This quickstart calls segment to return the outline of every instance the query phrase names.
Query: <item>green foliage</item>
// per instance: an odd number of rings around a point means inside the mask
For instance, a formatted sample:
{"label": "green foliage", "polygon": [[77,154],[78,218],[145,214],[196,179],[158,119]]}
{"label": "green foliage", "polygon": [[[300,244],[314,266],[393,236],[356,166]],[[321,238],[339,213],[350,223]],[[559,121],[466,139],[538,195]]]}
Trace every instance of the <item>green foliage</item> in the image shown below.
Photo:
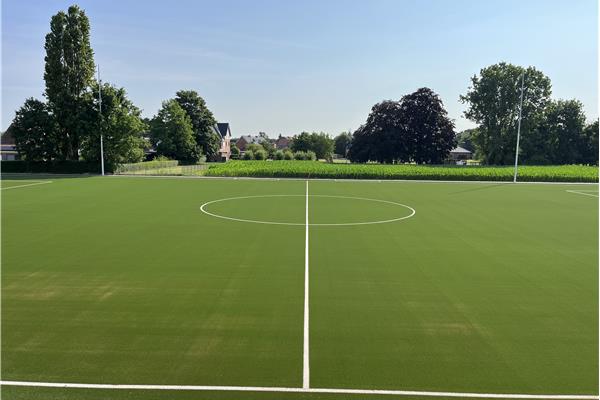
{"label": "green foliage", "polygon": [[307,152],[305,151],[297,151],[293,153],[293,156],[294,160],[302,161],[307,159]]}
{"label": "green foliage", "polygon": [[591,124],[587,125],[582,134],[582,139],[580,143],[581,148],[580,150],[582,163],[587,164],[593,165],[598,165],[599,158],[599,124],[598,119]]}
{"label": "green foliage", "polygon": [[[228,163],[212,165],[205,171],[205,175],[212,176],[268,177],[354,179],[408,179],[431,180],[473,180],[496,181],[512,181],[513,175],[513,167],[472,166],[468,167],[449,166],[413,165],[350,164],[333,164],[318,162],[274,161],[258,161],[240,162],[232,161]],[[598,182],[598,168],[590,166],[571,165],[569,166],[523,166],[519,168],[519,181],[574,182]]]}
{"label": "green foliage", "polygon": [[150,134],[152,142],[156,148],[158,155],[162,155],[188,163],[194,163],[199,161],[201,153],[195,141],[191,120],[176,100],[169,100],[162,103],[162,107],[156,116],[152,119],[151,124]]}
{"label": "green foliage", "polygon": [[474,153],[476,152],[476,148],[474,142],[474,137],[477,133],[477,128],[472,129],[467,129],[460,132],[456,134],[457,145],[461,147]]}
{"label": "green foliage", "polygon": [[294,158],[294,157],[293,153],[289,150],[288,151],[287,149],[283,151],[283,159],[286,160],[293,160]]}
{"label": "green foliage", "polygon": [[460,97],[461,101],[467,104],[466,117],[480,125],[478,131],[474,137],[474,141],[483,162],[487,164],[503,165],[513,163],[516,141],[520,91],[520,75],[525,74],[525,86],[521,130],[524,138],[533,131],[543,117],[543,113],[550,99],[551,91],[551,80],[541,72],[533,67],[525,68],[506,63],[500,63],[482,69],[479,75],[471,78],[471,86],[466,95]]}
{"label": "green foliage", "polygon": [[352,140],[352,134],[349,132],[343,132],[334,138],[334,153],[346,158],[346,156]]}
{"label": "green foliage", "polygon": [[254,152],[251,150],[246,150],[243,155],[243,160],[252,160],[256,157],[254,157]]}
{"label": "green foliage", "polygon": [[284,152],[281,150],[276,150],[274,153],[273,159],[276,160],[283,160],[284,158]]}
{"label": "green foliage", "polygon": [[232,144],[231,147],[231,158],[234,159],[239,159],[240,155],[240,151],[238,147],[234,144]]}
{"label": "green foliage", "polygon": [[102,84],[102,113],[100,114],[98,99],[98,85],[93,85],[93,92],[92,101],[88,102],[85,116],[90,134],[84,137],[81,144],[83,158],[90,161],[100,161],[100,134],[103,134],[103,142],[105,162],[108,165],[115,165],[123,163],[136,163],[143,160],[145,148],[150,144],[141,136],[147,128],[141,118],[141,112],[126,96],[124,88],[117,88],[109,84]]}
{"label": "green foliage", "polygon": [[415,92],[402,97],[401,101],[384,101],[373,106],[365,124],[354,133],[352,143],[347,157],[356,162],[377,161],[383,163],[413,162],[439,164],[444,160],[455,144],[454,124],[448,117],[441,100],[430,88],[421,88]]}
{"label": "green foliage", "polygon": [[186,113],[190,119],[196,142],[199,147],[208,160],[213,160],[219,156],[219,152],[221,140],[220,134],[214,131],[214,127],[217,122],[212,113],[208,108],[205,101],[196,91],[190,90],[181,90],[176,93],[175,99],[181,107]]}
{"label": "green foliage", "polygon": [[28,98],[22,107],[18,110],[10,128],[15,139],[17,150],[23,159],[33,161],[46,161],[55,160],[60,152],[58,147],[59,143],[57,136],[58,129],[56,120],[49,110],[46,104],[33,98]]}
{"label": "green foliage", "polygon": [[55,117],[58,125],[59,137],[60,142],[57,147],[62,151],[59,157],[76,161],[79,157],[80,143],[87,133],[86,128],[86,121],[81,115],[85,108],[85,104],[89,97],[89,89],[93,81],[94,67],[93,53],[89,41],[90,27],[89,21],[83,10],[75,5],[69,8],[67,13],[61,11],[51,18],[50,31],[46,36],[45,48],[46,52],[44,77],[46,84],[45,96],[48,100],[49,108]]}
{"label": "green foliage", "polygon": [[255,143],[251,143],[246,146],[246,151],[250,151],[255,152],[265,150],[263,146],[260,144]]}
{"label": "green foliage", "polygon": [[303,132],[293,139],[290,148],[295,152],[302,152],[313,151],[319,159],[324,158],[333,153],[333,140],[326,134],[322,132],[320,133],[313,132],[313,133]]}
{"label": "green foliage", "polygon": [[259,160],[265,160],[268,158],[268,154],[266,150],[262,149],[252,152],[254,153],[254,159]]}

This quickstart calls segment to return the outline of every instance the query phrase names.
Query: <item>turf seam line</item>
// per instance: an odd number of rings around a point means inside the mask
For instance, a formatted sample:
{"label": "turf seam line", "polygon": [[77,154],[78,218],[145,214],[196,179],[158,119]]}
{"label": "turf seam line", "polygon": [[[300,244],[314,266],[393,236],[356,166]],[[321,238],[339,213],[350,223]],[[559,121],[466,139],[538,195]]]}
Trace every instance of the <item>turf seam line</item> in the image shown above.
{"label": "turf seam line", "polygon": [[599,196],[598,194],[586,193],[584,192],[588,192],[599,193],[596,191],[578,190],[566,190],[566,192],[583,195],[587,196],[594,197],[598,198]]}
{"label": "turf seam line", "polygon": [[303,356],[303,388],[308,389],[310,386],[310,376],[309,353],[309,204],[308,181],[307,179],[306,184],[305,217],[305,277],[304,300],[304,325]]}
{"label": "turf seam line", "polygon": [[42,181],[44,182],[40,182],[22,185],[5,187],[2,187],[1,190],[6,190],[19,188],[37,185],[41,185],[45,184],[54,183],[51,181]]}
{"label": "turf seam line", "polygon": [[351,394],[413,396],[436,397],[490,398],[507,399],[539,399],[572,400],[598,400],[598,395],[540,394],[516,394],[508,393],[500,394],[496,393],[452,392],[401,390],[322,388],[271,387],[224,386],[188,385],[160,385],[138,384],[97,384],[75,383],[38,382],[22,381],[7,381],[0,381],[0,385],[6,386],[61,388],[98,389],[133,390],[169,390],[192,391],[217,391],[252,392],[277,392]]}

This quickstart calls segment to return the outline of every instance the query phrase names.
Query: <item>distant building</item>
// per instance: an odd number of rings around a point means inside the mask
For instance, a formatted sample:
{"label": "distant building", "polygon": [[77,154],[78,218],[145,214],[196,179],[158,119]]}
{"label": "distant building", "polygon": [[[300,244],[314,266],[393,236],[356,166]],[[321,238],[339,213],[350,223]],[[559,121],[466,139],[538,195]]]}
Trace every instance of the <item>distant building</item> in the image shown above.
{"label": "distant building", "polygon": [[0,140],[0,160],[6,160],[4,161],[14,160],[18,160],[19,158],[14,137],[12,133],[12,123],[5,132],[1,135]]}
{"label": "distant building", "polygon": [[472,153],[472,152],[468,150],[461,147],[457,147],[450,151],[449,156],[449,160],[453,162],[456,162],[468,160],[472,159],[473,154]]}
{"label": "distant building", "polygon": [[291,137],[285,137],[281,135],[280,134],[278,138],[275,142],[275,147],[276,149],[281,150],[287,149],[290,147],[292,139]]}
{"label": "distant building", "polygon": [[219,135],[221,139],[221,143],[219,151],[220,159],[222,161],[228,161],[231,156],[231,132],[229,123],[217,123],[214,127],[215,132]]}
{"label": "distant building", "polygon": [[237,140],[235,144],[236,146],[240,151],[241,152],[245,152],[248,145],[253,144],[260,144],[261,140],[262,139],[258,136],[244,135]]}

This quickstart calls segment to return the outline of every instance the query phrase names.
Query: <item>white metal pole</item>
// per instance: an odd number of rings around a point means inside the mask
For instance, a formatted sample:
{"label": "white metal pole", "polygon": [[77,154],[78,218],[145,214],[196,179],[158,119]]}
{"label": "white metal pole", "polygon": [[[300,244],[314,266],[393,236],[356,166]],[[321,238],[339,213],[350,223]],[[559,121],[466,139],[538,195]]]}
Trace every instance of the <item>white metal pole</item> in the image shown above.
{"label": "white metal pole", "polygon": [[514,174],[513,183],[517,183],[518,167],[518,157],[519,153],[520,133],[521,127],[522,111],[523,105],[524,83],[524,71],[521,75],[521,92],[520,97],[519,116],[518,121],[517,138],[515,154]]}
{"label": "white metal pole", "polygon": [[[98,64],[98,73],[99,95],[99,104],[100,126],[100,131],[102,128],[102,123],[101,119],[102,113],[102,104],[101,89],[100,68]],[[103,176],[105,175],[104,164],[103,140],[103,136],[101,132],[100,134],[100,139],[101,171],[101,175]]]}

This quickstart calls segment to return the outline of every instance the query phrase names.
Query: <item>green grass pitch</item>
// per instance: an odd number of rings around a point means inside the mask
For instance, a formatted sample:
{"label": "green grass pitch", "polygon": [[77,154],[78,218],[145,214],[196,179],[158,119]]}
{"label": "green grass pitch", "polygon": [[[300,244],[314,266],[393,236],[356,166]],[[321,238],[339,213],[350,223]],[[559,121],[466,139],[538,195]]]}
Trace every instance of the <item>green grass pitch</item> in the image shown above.
{"label": "green grass pitch", "polygon": [[[2,180],[2,381],[273,387],[302,388],[303,372],[306,182],[301,180],[254,180],[93,177],[85,178],[50,178],[51,183],[16,187],[45,180]],[[452,392],[598,395],[598,185],[310,181],[308,203],[309,232],[310,388],[376,389]],[[73,389],[2,386],[2,399],[355,399],[412,398],[391,396],[294,393]],[[225,199],[206,205],[207,212],[232,219],[217,218],[199,210],[204,203]],[[243,222],[234,219],[288,223],[274,224]],[[400,219],[375,225],[360,223]]]}

